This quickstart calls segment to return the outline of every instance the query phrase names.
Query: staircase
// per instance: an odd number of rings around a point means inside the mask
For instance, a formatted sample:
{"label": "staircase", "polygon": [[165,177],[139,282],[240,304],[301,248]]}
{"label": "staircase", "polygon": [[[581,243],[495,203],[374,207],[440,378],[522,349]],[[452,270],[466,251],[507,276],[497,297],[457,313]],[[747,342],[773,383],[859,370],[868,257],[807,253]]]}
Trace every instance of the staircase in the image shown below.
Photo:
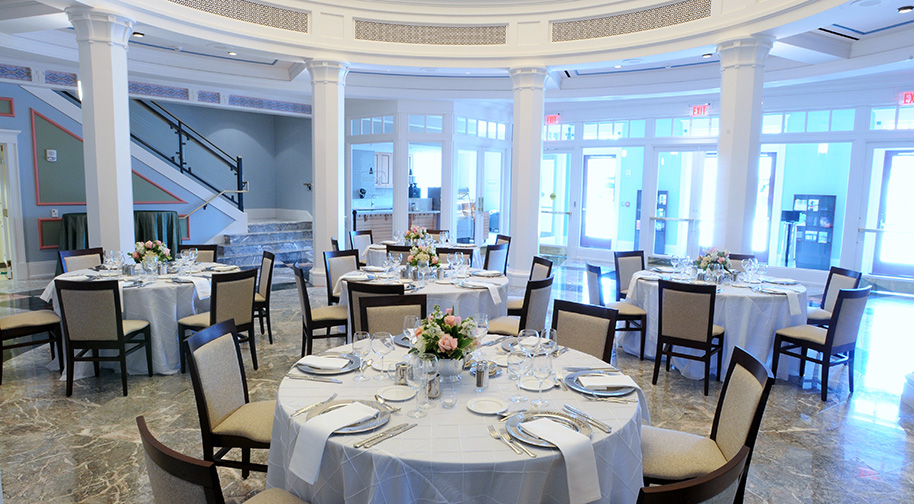
{"label": "staircase", "polygon": [[247,234],[224,234],[224,244],[219,247],[219,262],[242,267],[260,267],[263,251],[270,251],[276,255],[272,284],[275,285],[294,283],[294,275],[291,268],[297,261],[307,274],[313,265],[312,230],[312,222],[284,222],[283,221],[250,221]]}

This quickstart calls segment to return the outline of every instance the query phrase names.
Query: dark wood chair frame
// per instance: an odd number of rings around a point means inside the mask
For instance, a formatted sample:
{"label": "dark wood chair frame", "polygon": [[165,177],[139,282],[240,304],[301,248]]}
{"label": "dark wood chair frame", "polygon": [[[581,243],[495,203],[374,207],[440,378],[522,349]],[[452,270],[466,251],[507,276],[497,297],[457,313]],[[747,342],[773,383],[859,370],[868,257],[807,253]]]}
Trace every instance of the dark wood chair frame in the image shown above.
{"label": "dark wood chair frame", "polygon": [[530,300],[533,291],[553,285],[554,277],[551,275],[546,278],[541,280],[528,281],[526,286],[522,311],[519,321],[519,331],[525,329],[528,316]]}
{"label": "dark wood chair frame", "polygon": [[504,269],[502,270],[502,274],[506,274],[508,261],[507,259],[507,255],[509,251],[510,243],[504,243],[500,244],[495,244],[486,246],[486,251],[484,263],[484,269],[489,270],[489,262],[491,253],[498,250],[505,249],[506,257]]}
{"label": "dark wood chair frame", "polygon": [[451,232],[447,229],[432,229],[426,228],[426,233],[438,236],[443,232],[445,232],[449,233]]}
{"label": "dark wood chair frame", "polygon": [[[543,258],[539,256],[534,256],[532,262],[529,276],[528,281],[533,279],[535,268],[537,264],[547,267],[547,277],[552,275],[553,261]],[[521,316],[521,309],[510,309],[509,307],[507,314],[511,316]]]}
{"label": "dark wood chair frame", "polygon": [[[67,363],[66,370],[66,397],[72,396],[75,362],[93,362],[95,377],[100,375],[100,362],[120,362],[123,396],[128,396],[126,357],[141,348],[145,348],[148,372],[148,376],[153,376],[151,341],[151,326],[147,325],[141,330],[127,334],[123,333],[122,310],[117,280],[110,280],[87,282],[56,279],[55,284],[60,311],[61,323],[66,344]],[[71,340],[67,327],[67,311],[61,294],[61,290],[90,291],[112,291],[116,316],[117,339],[105,340]],[[100,350],[116,350],[119,355],[105,356],[100,354]],[[92,356],[87,355],[91,350]]]}
{"label": "dark wood chair frame", "polygon": [[255,292],[259,292],[262,282],[266,281],[268,286],[263,302],[254,301],[254,317],[259,320],[261,334],[264,334],[264,322],[266,322],[266,332],[270,344],[273,345],[273,339],[271,326],[270,305],[272,286],[272,278],[275,267],[275,255],[268,251],[263,251],[263,259],[270,259],[270,270],[264,273],[262,260],[259,280],[255,288]]}
{"label": "dark wood chair frame", "polygon": [[[854,364],[856,343],[842,345],[837,347],[833,346],[837,322],[844,300],[867,297],[872,287],[868,287],[856,289],[841,289],[836,300],[835,309],[828,324],[825,343],[821,345],[810,341],[795,339],[775,333],[773,365],[771,370],[776,377],[781,354],[800,359],[800,380],[801,384],[805,373],[806,361],[821,365],[821,401],[827,401],[829,371],[832,366],[843,364],[848,364],[848,376],[849,392],[854,393]],[[811,357],[807,355],[808,350],[822,353],[822,358]],[[799,353],[791,352],[798,349]]]}
{"label": "dark wood chair frame", "polygon": [[411,246],[407,245],[392,245],[388,244],[386,247],[386,252],[389,254],[403,254],[403,259],[400,265],[405,265],[408,256],[411,250]]}
{"label": "dark wood chair frame", "polygon": [[104,250],[100,247],[95,248],[73,250],[60,250],[58,254],[61,265],[62,271],[67,274],[68,270],[66,266],[65,258],[78,256],[91,255],[98,255],[99,259],[99,264],[104,264]]}
{"label": "dark wood chair frame", "polygon": [[730,253],[729,256],[731,263],[735,261],[741,261],[744,259],[753,259],[756,257],[755,254],[744,254]]}
{"label": "dark wood chair frame", "polygon": [[[318,338],[325,338],[341,336],[345,338],[346,333],[331,333],[330,329],[334,327],[342,326],[344,329],[348,327],[348,318],[319,321],[314,321],[312,317],[310,299],[305,287],[301,301],[305,307],[302,311],[302,342],[301,357],[312,354],[313,344],[313,339]],[[298,282],[299,280],[302,286],[306,286],[305,272],[297,265],[292,269]],[[326,334],[322,335],[315,335],[315,330],[326,329]]]}
{"label": "dark wood chair frame", "polygon": [[[758,405],[747,433],[747,437],[744,444],[750,451],[746,458],[745,469],[741,477],[740,484],[734,503],[743,503],[746,483],[751,457],[770,392],[774,382],[774,378],[768,371],[764,364],[740,347],[735,346],[730,360],[730,364],[718,401],[709,438],[716,441],[725,397],[728,392],[730,380],[737,365],[748,371],[764,387],[759,398]],[[663,485],[680,481],[644,477],[644,485],[657,484]]]}
{"label": "dark wood chair frame", "polygon": [[177,248],[177,252],[180,252],[194,248],[195,248],[199,251],[202,250],[211,251],[213,254],[214,261],[217,261],[219,257],[218,252],[218,244],[179,244]]}
{"label": "dark wood chair frame", "polygon": [[[65,368],[63,364],[64,360],[63,341],[61,326],[59,322],[42,325],[37,325],[20,327],[12,329],[0,330],[0,385],[2,385],[3,363],[2,355],[5,350],[29,346],[35,346],[49,343],[50,351],[52,361],[57,354],[59,357],[58,362],[61,374]],[[17,343],[5,343],[23,337],[36,335],[48,332],[48,337],[41,339],[31,339],[27,341],[21,341]]]}
{"label": "dark wood chair frame", "polygon": [[[640,257],[641,261],[641,270],[645,269],[645,259],[643,250],[636,250],[634,251],[628,251],[614,252],[614,263],[616,279],[615,283],[616,287],[616,301],[621,301],[626,297],[621,293],[622,287],[619,277],[619,273],[620,269],[619,264],[619,258]],[[642,354],[642,361],[643,359],[643,352]]]}
{"label": "dark wood chair frame", "polygon": [[[249,462],[251,449],[269,449],[270,443],[260,443],[244,437],[229,435],[217,435],[212,432],[205,398],[196,364],[191,355],[195,350],[227,333],[232,333],[235,344],[236,353],[240,370],[245,404],[250,402],[245,370],[243,363],[238,334],[233,319],[214,324],[191,335],[185,342],[184,350],[187,354],[187,359],[192,381],[198,413],[203,445],[204,460],[212,462],[218,466],[230,467],[242,470],[242,477],[246,478],[250,471],[267,472],[267,465]],[[241,462],[223,458],[233,448],[241,448],[242,458]],[[220,447],[217,452],[214,447]]]}
{"label": "dark wood chair frame", "polygon": [[[357,248],[354,243],[354,236],[360,236],[367,235],[369,238],[369,245],[373,244],[373,235],[372,230],[368,230],[354,231],[349,232],[350,241],[349,239],[350,248],[357,251],[357,252],[362,253]],[[367,257],[364,261],[358,254],[357,256],[359,265],[363,266],[367,264]]]}
{"label": "dark wood chair frame", "polygon": [[331,250],[334,251],[338,251],[340,250],[339,246],[339,242],[337,238],[332,236],[331,237],[330,239],[331,243]]}
{"label": "dark wood chair frame", "polygon": [[[704,396],[708,395],[709,389],[711,357],[717,353],[717,382],[721,379],[724,334],[713,336],[713,321],[717,285],[695,285],[669,281],[658,280],[658,326],[657,347],[652,380],[652,384],[656,385],[663,356],[667,357],[666,370],[669,374],[672,358],[677,357],[704,362],[705,366],[704,381]],[[697,341],[667,336],[663,334],[664,329],[663,316],[663,295],[665,290],[710,295],[708,320],[707,337],[705,341]],[[704,351],[703,355],[699,356],[673,351],[673,346],[682,346]]]}
{"label": "dark wood chair frame", "polygon": [[[837,274],[838,275],[853,278],[856,280],[853,286],[854,290],[858,288],[862,277],[862,273],[857,271],[833,266],[830,268],[825,287],[820,299],[819,308],[824,310],[827,296],[833,276]],[[828,324],[815,324],[821,327],[827,327]]]}
{"label": "dark wood chair frame", "polygon": [[[212,288],[210,316],[210,327],[225,320],[216,320],[217,316],[215,309],[217,302],[219,289],[218,285],[223,282],[229,282],[241,280],[250,277],[256,277],[258,271],[254,268],[236,272],[216,273],[212,275]],[[254,334],[253,296],[256,290],[256,281],[251,293],[252,306],[251,323],[235,326],[232,318],[237,343],[249,343],[253,369],[258,370],[258,364],[256,350],[256,341]],[[195,332],[203,329],[197,329],[179,323],[178,332],[183,349],[180,354],[181,366],[181,372],[186,373],[186,349],[187,341]],[[248,336],[240,336],[242,331],[247,332]],[[187,331],[192,331],[191,335],[186,335]]]}
{"label": "dark wood chair frame", "polygon": [[354,257],[356,268],[359,267],[359,251],[350,249],[349,250],[331,251],[326,251],[323,253],[324,259],[324,265],[327,285],[328,305],[337,304],[340,302],[339,296],[334,296],[333,293],[334,286],[331,280],[330,270],[328,262],[328,259],[333,258],[349,256]]}
{"label": "dark wood chair frame", "polygon": [[[610,364],[614,345],[615,326],[617,321],[618,311],[614,309],[601,306],[579,303],[564,300],[554,299],[552,323],[551,328],[557,330],[558,328],[558,316],[560,312],[567,312],[606,319],[610,321],[605,339],[605,345],[602,360]],[[600,335],[592,335],[597,338]]]}
{"label": "dark wood chair frame", "polygon": [[[402,284],[374,284],[359,282],[348,282],[348,302],[349,318],[352,322],[352,327],[348,328],[350,333],[354,333],[356,325],[354,322],[360,315],[355,312],[353,293],[367,294],[369,296],[360,296],[359,303],[361,307],[361,301],[367,297],[390,296],[403,296],[406,287]],[[361,326],[361,318],[359,318],[359,326]]]}
{"label": "dark wood chair frame", "polygon": [[[646,341],[646,331],[647,315],[626,315],[619,313],[617,317],[617,321],[624,322],[624,326],[615,328],[615,332],[640,332],[640,360],[644,360]],[[597,274],[599,285],[599,294],[598,305],[605,306],[605,299],[603,295],[602,280],[608,276],[599,265],[594,265],[587,262],[585,263],[587,270],[592,271]],[[616,283],[618,289],[618,280]]]}
{"label": "dark wood chair frame", "polygon": [[723,492],[735,482],[743,477],[751,450],[748,446],[743,446],[731,460],[716,470],[703,476],[675,483],[650,487],[642,487],[638,496],[637,504],[701,503],[706,502]]}
{"label": "dark wood chair frame", "polygon": [[360,319],[362,330],[368,330],[368,317],[367,308],[372,307],[397,306],[420,306],[420,320],[427,317],[427,295],[423,294],[412,294],[408,295],[378,296],[363,297],[360,301]]}

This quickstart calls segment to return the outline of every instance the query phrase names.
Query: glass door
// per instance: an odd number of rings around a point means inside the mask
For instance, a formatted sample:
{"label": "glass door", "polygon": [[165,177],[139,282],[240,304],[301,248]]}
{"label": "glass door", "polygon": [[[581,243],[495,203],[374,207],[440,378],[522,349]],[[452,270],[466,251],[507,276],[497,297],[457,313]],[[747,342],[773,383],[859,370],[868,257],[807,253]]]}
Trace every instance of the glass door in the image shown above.
{"label": "glass door", "polygon": [[543,156],[541,167],[541,182],[540,205],[539,240],[540,246],[557,247],[565,250],[568,245],[569,230],[571,213],[570,208],[570,191],[571,157],[570,153],[548,153]]}
{"label": "glass door", "polygon": [[914,151],[886,151],[884,169],[877,227],[873,273],[895,276],[914,276],[914,222],[911,218],[914,213],[914,200],[910,196],[914,186]]}
{"label": "glass door", "polygon": [[753,226],[752,243],[752,252],[760,262],[769,262],[769,249],[772,214],[774,206],[774,192],[777,158],[777,152],[762,152],[759,159],[758,178],[758,191],[756,197],[756,207]]}
{"label": "glass door", "polygon": [[581,235],[580,242],[581,247],[609,249],[613,249],[613,242],[616,237],[616,229],[618,221],[617,210],[617,176],[618,167],[616,155],[584,155],[584,162]]}
{"label": "glass door", "polygon": [[505,202],[501,199],[506,192],[502,191],[504,152],[500,150],[486,150],[483,154],[483,170],[481,178],[482,187],[480,189],[481,198],[477,206],[482,215],[478,227],[477,236],[482,236],[482,242],[493,245],[497,234],[505,234],[506,223],[502,217],[502,209]]}
{"label": "glass door", "polygon": [[459,149],[457,153],[456,178],[456,206],[455,211],[457,226],[454,236],[459,243],[475,243],[477,235],[476,217],[477,179],[478,154],[476,150]]}
{"label": "glass door", "polygon": [[409,211],[408,226],[414,225],[434,229],[440,229],[441,192],[442,188],[442,144],[437,142],[410,142],[408,146],[408,182]]}
{"label": "glass door", "polygon": [[[699,235],[708,240],[713,234],[717,157],[715,152],[699,151],[668,151],[660,150],[657,156],[657,186],[655,211],[650,217],[650,229],[652,233],[651,253],[657,255],[672,256],[673,255],[695,257],[699,254]],[[704,246],[715,246],[709,243]]]}
{"label": "glass door", "polygon": [[459,243],[485,243],[494,244],[496,235],[504,230],[501,210],[503,206],[502,178],[504,152],[499,150],[478,150],[466,148],[457,149],[455,211],[457,226],[453,235]]}

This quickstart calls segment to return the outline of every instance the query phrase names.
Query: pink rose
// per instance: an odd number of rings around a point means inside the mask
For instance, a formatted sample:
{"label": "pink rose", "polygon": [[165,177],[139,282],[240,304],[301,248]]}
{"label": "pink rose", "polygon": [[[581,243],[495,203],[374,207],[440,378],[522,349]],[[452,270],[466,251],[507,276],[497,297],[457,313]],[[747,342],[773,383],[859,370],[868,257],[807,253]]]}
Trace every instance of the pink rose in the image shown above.
{"label": "pink rose", "polygon": [[452,326],[456,325],[458,317],[456,317],[452,315],[448,315],[444,317],[444,323],[447,325]]}
{"label": "pink rose", "polygon": [[135,259],[139,259],[140,256],[138,252],[134,251],[132,255]]}
{"label": "pink rose", "polygon": [[447,334],[446,334],[441,337],[438,343],[438,347],[441,352],[448,352],[456,349],[458,345],[458,341],[454,338]]}
{"label": "pink rose", "polygon": [[448,308],[445,310],[445,314],[450,315],[454,314],[453,313],[453,308]]}
{"label": "pink rose", "polygon": [[147,241],[144,246],[148,249],[153,247],[153,243],[151,241]]}
{"label": "pink rose", "polygon": [[414,260],[414,256],[413,255],[409,255],[407,259],[408,262],[412,262]]}
{"label": "pink rose", "polygon": [[439,260],[437,256],[435,257],[433,257],[431,262],[433,263],[431,264],[436,264],[440,261]]}
{"label": "pink rose", "polygon": [[417,337],[423,334],[423,330],[422,327],[418,327],[420,328],[417,328],[415,333]]}

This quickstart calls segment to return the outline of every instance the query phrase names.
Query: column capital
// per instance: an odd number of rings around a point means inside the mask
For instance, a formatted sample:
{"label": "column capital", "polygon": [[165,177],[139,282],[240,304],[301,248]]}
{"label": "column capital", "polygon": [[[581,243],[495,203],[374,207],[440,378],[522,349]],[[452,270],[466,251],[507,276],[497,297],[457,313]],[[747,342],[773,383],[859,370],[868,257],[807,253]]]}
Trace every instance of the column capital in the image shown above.
{"label": "column capital", "polygon": [[311,78],[312,85],[316,83],[345,85],[346,78],[348,74],[350,67],[348,62],[332,60],[321,60],[313,59],[304,64]]}
{"label": "column capital", "polygon": [[133,32],[135,21],[129,18],[116,14],[83,7],[76,7],[65,9],[69,19],[75,30],[78,42],[100,43],[128,48],[128,41]]}
{"label": "column capital", "polygon": [[539,90],[541,91],[545,89],[545,81],[548,75],[547,71],[545,67],[527,66],[510,68],[509,72],[512,82],[513,90]]}
{"label": "column capital", "polygon": [[732,68],[749,67],[764,67],[767,56],[773,45],[774,37],[768,36],[752,36],[718,43],[716,51],[719,56],[721,71]]}

